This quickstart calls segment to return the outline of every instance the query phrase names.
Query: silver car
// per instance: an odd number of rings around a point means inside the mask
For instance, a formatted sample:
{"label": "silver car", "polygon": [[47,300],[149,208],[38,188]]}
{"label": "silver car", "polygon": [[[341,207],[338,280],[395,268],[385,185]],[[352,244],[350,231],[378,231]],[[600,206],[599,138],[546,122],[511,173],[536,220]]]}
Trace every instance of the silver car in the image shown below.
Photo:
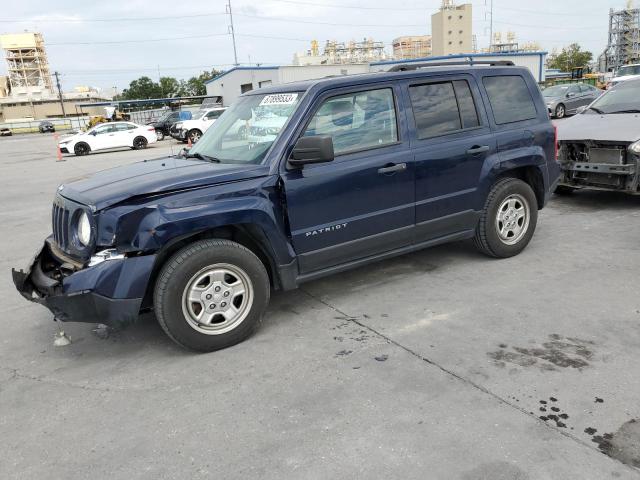
{"label": "silver car", "polygon": [[598,98],[602,91],[590,85],[582,83],[577,83],[573,84],[566,84],[550,86],[541,91],[551,117],[562,118],[566,116],[575,114],[579,107],[588,105],[597,98]]}

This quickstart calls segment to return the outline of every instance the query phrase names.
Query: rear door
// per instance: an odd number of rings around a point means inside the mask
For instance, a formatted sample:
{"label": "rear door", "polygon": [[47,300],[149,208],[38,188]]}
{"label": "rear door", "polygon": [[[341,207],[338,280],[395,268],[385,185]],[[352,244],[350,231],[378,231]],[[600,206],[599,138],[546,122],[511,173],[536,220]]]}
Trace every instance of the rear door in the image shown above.
{"label": "rear door", "polygon": [[133,146],[133,140],[136,134],[137,125],[128,123],[119,123],[115,125],[115,130],[116,132],[113,138],[113,146],[116,147]]}
{"label": "rear door", "polygon": [[282,174],[286,196],[286,205],[293,245],[298,255],[300,272],[304,274],[372,256],[411,244],[414,225],[414,174],[411,155],[406,135],[406,121],[397,109],[400,90],[392,84],[382,84],[374,87],[336,89],[321,95],[313,107],[300,136],[330,135],[334,143],[335,158],[333,162],[306,166],[301,169],[289,169]]}
{"label": "rear door", "polygon": [[496,143],[488,122],[477,84],[472,75],[458,75],[415,80],[405,83],[406,97],[410,107],[409,122],[415,165],[416,189],[416,241],[419,242],[456,235],[474,230],[482,203],[478,196],[478,187],[483,165],[488,157],[496,154]]}

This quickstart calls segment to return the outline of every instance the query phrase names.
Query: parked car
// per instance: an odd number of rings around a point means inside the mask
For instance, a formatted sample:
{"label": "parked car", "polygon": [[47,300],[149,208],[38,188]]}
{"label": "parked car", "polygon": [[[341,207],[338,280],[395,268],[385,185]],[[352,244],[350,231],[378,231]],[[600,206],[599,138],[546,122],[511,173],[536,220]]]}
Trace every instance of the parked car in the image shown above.
{"label": "parked car", "polygon": [[12,132],[9,128],[5,127],[1,127],[0,130],[0,136],[12,136]]}
{"label": "parked car", "polygon": [[[477,66],[437,66],[413,64],[405,70],[277,85],[246,93],[184,155],[141,162],[61,185],[56,193],[53,208],[53,232],[26,271],[13,271],[13,280],[21,295],[50,309],[58,320],[124,325],[135,321],[141,308],[153,308],[161,326],[176,343],[198,351],[212,351],[238,343],[252,334],[268,304],[271,290],[288,290],[317,278],[445,242],[472,238],[480,251],[492,257],[507,258],[521,252],[533,237],[539,211],[548,201],[559,173],[555,155],[555,132],[535,80],[526,68],[502,65]],[[259,117],[288,112],[285,124],[275,136],[264,135],[258,143],[238,135],[239,127],[259,121]]]}
{"label": "parked car", "polygon": [[224,112],[227,109],[223,107],[215,107],[201,110],[193,114],[191,120],[185,120],[175,123],[171,130],[171,136],[185,143],[190,139],[192,143],[196,143],[200,138],[214,123]]}
{"label": "parked car", "polygon": [[620,67],[613,78],[608,82],[607,87],[610,88],[621,82],[638,78],[640,78],[640,64],[631,64]]}
{"label": "parked car", "polygon": [[551,117],[562,118],[568,115],[572,115],[576,113],[579,107],[588,105],[600,95],[602,91],[593,86],[582,83],[568,84],[556,85],[545,88],[542,93]]}
{"label": "parked car", "polygon": [[147,124],[154,127],[156,132],[158,141],[164,140],[165,136],[170,135],[170,129],[173,124],[180,120],[181,111],[168,111],[158,119]]}
{"label": "parked car", "polygon": [[559,158],[562,174],[557,193],[568,193],[578,189],[588,189],[621,191],[640,195],[640,78],[620,83],[609,90],[591,104],[578,115],[558,124]]}
{"label": "parked car", "polygon": [[147,147],[149,143],[154,143],[158,140],[153,126],[144,126],[128,122],[108,122],[96,126],[90,129],[86,132],[81,132],[65,138],[61,139],[58,144],[62,153],[69,153],[73,152],[76,155],[86,155],[93,151],[127,147],[135,149],[142,149]]}
{"label": "parked car", "polygon": [[40,133],[53,132],[55,132],[55,127],[53,123],[49,121],[41,121],[39,125],[39,129]]}

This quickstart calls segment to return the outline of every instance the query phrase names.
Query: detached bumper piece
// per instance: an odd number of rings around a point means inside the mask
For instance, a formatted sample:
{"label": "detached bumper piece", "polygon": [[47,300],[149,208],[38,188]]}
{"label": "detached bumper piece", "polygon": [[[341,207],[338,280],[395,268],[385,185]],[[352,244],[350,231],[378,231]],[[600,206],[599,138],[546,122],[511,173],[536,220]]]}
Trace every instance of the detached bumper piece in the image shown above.
{"label": "detached bumper piece", "polygon": [[108,260],[91,267],[83,268],[55,255],[50,245],[51,239],[48,239],[26,271],[12,270],[13,281],[19,293],[28,300],[43,305],[51,311],[57,320],[69,322],[101,323],[115,327],[121,327],[133,323],[137,320],[151,270],[155,259],[155,255]]}

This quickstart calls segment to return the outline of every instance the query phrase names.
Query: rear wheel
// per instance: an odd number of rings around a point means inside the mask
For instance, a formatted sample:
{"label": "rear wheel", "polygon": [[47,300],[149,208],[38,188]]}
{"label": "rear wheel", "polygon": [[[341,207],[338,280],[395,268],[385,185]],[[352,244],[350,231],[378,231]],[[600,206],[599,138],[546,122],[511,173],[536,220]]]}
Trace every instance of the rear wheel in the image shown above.
{"label": "rear wheel", "polygon": [[208,352],[232,346],[246,339],[258,325],[269,302],[270,290],[269,278],[264,265],[251,251],[239,244],[226,240],[201,240],[185,247],[170,258],[163,267],[156,283],[154,294],[154,307],[158,321],[169,337],[182,346],[197,351]]}
{"label": "rear wheel", "polygon": [[555,113],[555,117],[561,119],[559,118],[564,118],[566,114],[566,108],[564,104],[559,104],[556,106]]}
{"label": "rear wheel", "polygon": [[146,148],[148,143],[147,139],[146,138],[142,136],[137,136],[139,137],[134,138],[133,144],[133,148],[137,150]]}
{"label": "rear wheel", "polygon": [[159,129],[156,129],[155,134],[156,132],[157,140],[160,141],[164,140],[164,138],[165,136],[163,131]]}
{"label": "rear wheel", "polygon": [[89,154],[91,149],[90,149],[89,145],[83,142],[80,142],[74,146],[74,151],[75,155],[80,156]]}
{"label": "rear wheel", "polygon": [[189,131],[187,135],[188,139],[190,139],[192,143],[196,143],[201,137],[202,136],[202,132],[198,129],[193,129]]}
{"label": "rear wheel", "polygon": [[537,222],[537,198],[529,185],[521,180],[513,178],[504,178],[494,184],[487,198],[484,209],[477,227],[474,242],[477,248],[482,252],[492,257],[505,258],[517,255],[525,248],[533,236]]}

